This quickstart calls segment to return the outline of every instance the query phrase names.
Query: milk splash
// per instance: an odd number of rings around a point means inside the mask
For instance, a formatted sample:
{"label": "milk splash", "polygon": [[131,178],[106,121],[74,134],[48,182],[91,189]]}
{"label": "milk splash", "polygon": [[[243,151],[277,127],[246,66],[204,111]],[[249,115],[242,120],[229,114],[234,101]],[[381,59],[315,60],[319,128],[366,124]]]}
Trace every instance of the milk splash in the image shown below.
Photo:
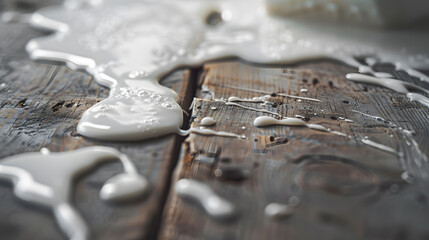
{"label": "milk splash", "polygon": [[100,192],[100,198],[106,201],[118,201],[129,200],[140,196],[148,190],[149,185],[146,179],[139,174],[135,166],[126,156],[115,149],[107,147],[101,147],[89,147],[62,153],[51,153],[46,149],[42,149],[39,154],[38,152],[20,154],[5,158],[0,161],[0,179],[10,181],[13,185],[13,191],[16,197],[30,203],[51,208],[58,224],[69,239],[76,240],[82,240],[89,239],[90,234],[86,224],[77,211],[72,205],[70,201],[70,196],[72,193],[72,184],[73,178],[77,175],[90,170],[107,161],[119,160],[123,164],[124,173],[119,174],[109,179],[103,186]]}
{"label": "milk splash", "polygon": [[429,32],[416,30],[412,33],[400,31],[382,31],[374,29],[304,22],[274,17],[266,13],[264,1],[172,1],[106,0],[104,1],[68,1],[62,6],[45,8],[32,15],[30,21],[33,26],[54,31],[53,35],[29,41],[27,48],[31,58],[64,62],[71,68],[84,70],[93,75],[98,83],[111,89],[110,97],[85,112],[78,126],[78,132],[85,136],[102,140],[140,140],[177,132],[182,122],[182,111],[176,102],[177,94],[171,90],[160,85],[158,81],[167,74],[178,67],[199,65],[207,61],[229,57],[238,57],[250,62],[261,63],[293,63],[298,61],[325,58],[335,59],[356,67],[362,66],[354,57],[364,55],[377,55],[383,62],[393,62],[398,67],[423,80],[428,81],[427,77],[410,67],[428,67],[428,57],[417,58],[428,53]]}

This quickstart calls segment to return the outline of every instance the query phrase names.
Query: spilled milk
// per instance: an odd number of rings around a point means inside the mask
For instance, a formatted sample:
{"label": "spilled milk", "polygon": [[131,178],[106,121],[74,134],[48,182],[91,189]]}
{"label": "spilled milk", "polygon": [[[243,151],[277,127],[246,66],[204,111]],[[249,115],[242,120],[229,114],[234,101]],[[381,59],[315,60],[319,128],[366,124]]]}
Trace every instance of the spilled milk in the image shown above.
{"label": "spilled milk", "polygon": [[[32,26],[53,31],[51,35],[31,40],[25,48],[33,59],[63,62],[73,69],[86,70],[99,84],[111,89],[109,98],[95,105],[84,113],[77,127],[79,133],[89,138],[118,141],[141,140],[173,133],[185,134],[192,133],[230,137],[243,138],[241,135],[198,128],[185,131],[179,129],[183,120],[181,107],[177,103],[178,97],[175,92],[159,84],[159,80],[178,67],[200,65],[205,62],[230,57],[235,57],[260,64],[287,63],[324,58],[337,60],[357,68],[359,72],[375,75],[349,74],[347,78],[359,82],[379,85],[406,94],[409,98],[429,107],[429,102],[425,96],[412,90],[428,93],[420,88],[391,79],[390,75],[378,73],[355,59],[361,56],[375,56],[381,61],[394,63],[397,69],[403,70],[423,81],[429,82],[429,78],[415,69],[429,67],[428,47],[429,32],[416,29],[383,31],[379,29],[293,20],[272,15],[266,12],[274,6],[259,0],[247,1],[172,1],[107,0],[103,1],[67,1],[64,5],[45,8],[30,16],[29,21]],[[88,239],[89,232],[84,222],[69,201],[72,180],[75,174],[94,167],[104,161],[117,159],[121,161],[125,172],[108,180],[101,190],[100,197],[104,200],[125,200],[141,195],[148,187],[148,183],[137,171],[131,161],[115,149],[100,147],[92,147],[64,153],[51,153],[45,150],[40,153],[22,154],[3,159],[0,163],[0,177],[14,183],[14,193],[18,198],[52,208],[58,223],[70,239]],[[193,180],[183,179],[176,183],[175,190],[179,196],[191,198],[199,203],[209,215],[217,217],[228,217],[234,214],[234,206],[216,194],[204,184]],[[321,125],[307,124],[299,118],[276,119],[267,116],[255,118],[254,125],[260,127],[279,124],[300,126],[348,137],[342,133],[330,130]],[[243,105],[236,102],[266,103],[266,96],[250,99],[231,98],[223,103],[273,115],[282,118],[281,114]],[[286,206],[270,204],[265,213],[270,216],[284,215],[289,213]],[[391,152],[395,151],[367,140],[362,142]],[[283,96],[318,102],[320,100],[283,94]],[[48,174],[42,172],[44,166],[56,169]],[[304,94],[307,89],[300,89]]]}
{"label": "spilled milk", "polygon": [[73,189],[73,180],[77,175],[95,168],[99,165],[109,161],[120,161],[123,166],[123,173],[114,176],[107,181],[100,190],[100,199],[107,201],[117,201],[131,200],[144,194],[149,189],[149,183],[143,176],[139,174],[135,166],[125,155],[113,148],[97,146],[84,148],[68,152],[56,153],[52,153],[45,148],[38,152],[20,154],[4,158],[0,163],[0,179],[8,181],[13,184],[13,192],[16,197],[29,203],[44,206],[51,209],[59,226],[69,239],[76,240],[82,240],[89,239],[90,233],[85,222],[73,206],[70,199]]}
{"label": "spilled milk", "polygon": [[[71,68],[85,70],[92,75],[98,83],[111,89],[109,98],[97,104],[84,113],[77,129],[80,134],[92,138],[104,140],[139,140],[179,132],[182,120],[182,113],[177,101],[177,93],[157,83],[161,78],[178,67],[199,65],[207,61],[230,57],[237,57],[253,63],[292,63],[305,60],[327,58],[338,60],[357,68],[364,65],[354,59],[358,56],[377,56],[381,61],[394,63],[398,69],[402,69],[424,81],[429,81],[428,77],[413,68],[428,68],[427,46],[429,35],[428,31],[412,30],[396,30],[384,31],[379,29],[293,20],[272,15],[266,12],[272,6],[263,1],[218,1],[209,3],[204,1],[165,1],[149,2],[134,0],[121,1],[108,0],[87,2],[79,1],[70,1],[61,6],[50,7],[40,10],[31,16],[30,23],[35,27],[52,30],[55,34],[31,40],[26,46],[31,58],[64,62]],[[239,105],[235,102],[228,102],[229,105]],[[412,94],[413,99],[421,98]]]}

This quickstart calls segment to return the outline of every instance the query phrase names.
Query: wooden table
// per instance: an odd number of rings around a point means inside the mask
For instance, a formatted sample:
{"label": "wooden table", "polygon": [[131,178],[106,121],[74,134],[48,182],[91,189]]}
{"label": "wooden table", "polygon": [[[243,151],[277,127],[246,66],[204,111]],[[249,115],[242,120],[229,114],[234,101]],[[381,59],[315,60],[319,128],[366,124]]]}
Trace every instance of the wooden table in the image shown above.
{"label": "wooden table", "polygon": [[[105,164],[93,172],[76,179],[73,202],[91,228],[93,239],[335,239],[429,239],[429,214],[426,177],[429,172],[427,162],[418,165],[419,154],[414,145],[395,128],[356,112],[379,116],[406,129],[415,131],[414,138],[423,154],[429,155],[429,110],[418,103],[409,101],[405,96],[383,88],[353,83],[345,79],[344,74],[357,71],[340,63],[326,60],[289,65],[263,66],[232,60],[204,64],[201,68],[178,70],[160,82],[180,93],[180,106],[186,111],[195,97],[194,107],[182,127],[199,127],[199,120],[206,116],[214,117],[218,123],[209,129],[243,134],[245,139],[211,137],[193,134],[187,139],[173,135],[146,141],[124,143],[95,141],[76,134],[76,125],[84,111],[107,96],[108,90],[96,84],[87,73],[73,71],[61,65],[31,61],[23,48],[29,39],[47,34],[35,31],[24,23],[0,23],[0,120],[0,158],[46,147],[53,151],[66,151],[92,145],[100,145],[114,147],[127,154],[151,183],[151,192],[145,199],[125,205],[109,205],[99,199],[98,194],[103,182],[121,171],[121,164]],[[0,182],[0,239],[65,239],[55,223],[49,210],[28,205],[14,198],[9,183]],[[321,103],[274,96],[270,99],[277,104],[262,107],[258,104],[242,103],[248,106],[267,109],[288,117],[303,115],[307,123],[316,123],[353,136],[349,138],[305,128],[278,126],[266,128],[255,128],[251,122],[262,113],[214,101],[219,98],[260,96],[266,93],[278,92],[320,99]],[[237,217],[228,221],[223,221],[211,218],[198,205],[178,197],[173,190],[176,182],[182,178],[196,179],[211,186],[216,193],[233,203],[238,209]],[[266,205],[273,202],[288,204],[295,207],[290,217],[283,219],[270,219],[263,214]],[[0,10],[21,10],[30,11],[53,1],[21,1],[1,1]],[[428,85],[387,64],[377,66],[381,70],[390,72],[400,79],[429,89]],[[358,139],[366,137],[404,153],[403,157],[365,145]],[[404,168],[414,177],[404,180]],[[342,118],[354,120],[347,123]],[[309,92],[300,92],[304,87]]]}

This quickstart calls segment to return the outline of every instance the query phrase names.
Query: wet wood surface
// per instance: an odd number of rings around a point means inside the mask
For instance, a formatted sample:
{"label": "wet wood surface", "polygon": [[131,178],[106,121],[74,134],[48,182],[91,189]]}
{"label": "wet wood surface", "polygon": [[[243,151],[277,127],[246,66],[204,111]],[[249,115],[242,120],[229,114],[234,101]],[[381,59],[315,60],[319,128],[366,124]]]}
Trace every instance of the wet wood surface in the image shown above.
{"label": "wet wood surface", "polygon": [[[108,95],[108,90],[96,84],[90,75],[70,70],[64,66],[30,61],[24,49],[29,39],[47,34],[34,31],[24,23],[0,23],[0,158],[23,152],[37,151],[44,146],[53,151],[65,151],[92,145],[100,145],[114,147],[127,154],[151,184],[151,191],[146,197],[127,205],[109,205],[99,200],[98,193],[104,181],[121,171],[120,164],[104,164],[92,172],[77,179],[74,187],[73,202],[89,226],[93,235],[91,239],[234,239],[429,239],[429,211],[424,178],[429,172],[423,154],[429,154],[428,110],[418,103],[409,101],[405,96],[382,88],[354,83],[345,79],[344,74],[357,71],[340,63],[325,61],[298,64],[293,66],[260,66],[231,61],[209,63],[198,69],[178,70],[162,80],[162,84],[179,91],[181,107],[186,110],[195,96],[191,122],[186,119],[184,126],[200,127],[199,122],[205,116],[212,116],[218,123],[210,129],[244,135],[245,139],[203,136],[192,133],[184,143],[181,137],[169,136],[142,142],[119,143],[94,141],[76,134],[76,126],[83,112]],[[65,239],[55,223],[49,210],[38,208],[18,200],[13,195],[10,184],[0,181],[0,239]],[[274,96],[270,100],[276,104],[239,103],[243,105],[275,112],[285,117],[305,116],[305,122],[318,124],[352,136],[350,138],[300,127],[277,126],[255,129],[253,119],[266,114],[233,106],[227,106],[218,99],[234,96],[247,98],[264,95],[277,92],[319,99],[321,103]],[[178,197],[174,191],[175,182],[183,178],[195,179],[209,185],[219,195],[234,204],[237,210],[235,217],[226,221],[210,217],[194,202]],[[282,219],[272,219],[264,215],[265,206],[273,202],[288,204],[293,210],[289,217]],[[0,10],[21,9],[29,11],[54,1],[21,1],[0,1]],[[429,89],[428,85],[386,65],[379,65],[380,70],[393,72],[396,77]],[[364,144],[359,140],[366,138],[390,147],[403,154],[392,154]],[[369,118],[354,111],[381,117],[405,129],[416,132],[411,139],[391,124]],[[415,147],[413,140],[420,145],[421,154]],[[411,177],[404,178],[405,169]],[[354,120],[347,123],[342,118]]]}
{"label": "wet wood surface", "polygon": [[[206,128],[244,135],[245,139],[205,136],[193,134],[184,144],[174,179],[190,178],[203,182],[213,188],[216,193],[236,206],[237,212],[235,219],[220,221],[209,216],[195,203],[179,197],[171,191],[164,212],[161,239],[372,239],[428,239],[429,230],[426,226],[429,216],[426,192],[415,182],[409,185],[410,178],[404,178],[403,172],[406,168],[409,174],[416,177],[427,173],[426,163],[419,167],[415,151],[398,128],[389,128],[388,124],[364,116],[356,111],[381,117],[415,133],[414,138],[427,155],[429,145],[427,119],[429,111],[419,103],[411,102],[403,95],[382,88],[354,83],[345,79],[345,74],[357,71],[333,62],[306,63],[293,66],[261,67],[235,62],[206,64],[199,80],[201,87],[194,104],[192,127],[200,127],[199,122],[203,117],[212,116],[217,122],[216,126]],[[269,100],[276,104],[244,103],[239,104],[278,113],[284,117],[303,116],[307,123],[315,123],[351,136],[351,138],[301,127],[275,126],[255,129],[252,122],[257,116],[270,115],[229,105],[215,99],[226,99],[233,95],[242,98],[258,97],[272,92],[280,92],[288,94],[319,99],[321,103],[274,96]],[[264,215],[264,208],[272,202],[286,204],[293,208],[291,215],[284,219],[273,219]],[[402,152],[405,156],[389,153],[363,144],[359,139],[366,138]],[[415,81],[403,73],[394,71],[395,75],[407,81]],[[393,69],[387,65],[381,66],[386,71]],[[417,79],[416,84],[424,85]],[[300,92],[305,88],[309,92]]]}

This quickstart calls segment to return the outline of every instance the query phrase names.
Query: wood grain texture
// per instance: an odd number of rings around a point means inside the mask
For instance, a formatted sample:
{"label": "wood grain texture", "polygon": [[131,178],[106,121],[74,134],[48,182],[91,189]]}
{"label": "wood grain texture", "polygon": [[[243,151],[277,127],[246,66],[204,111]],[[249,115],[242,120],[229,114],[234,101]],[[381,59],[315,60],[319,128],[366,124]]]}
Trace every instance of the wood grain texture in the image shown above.
{"label": "wood grain texture", "polygon": [[[426,162],[419,166],[416,160],[420,157],[398,129],[389,127],[386,123],[365,117],[354,110],[381,117],[415,133],[414,138],[424,153],[428,153],[428,109],[417,103],[411,102],[403,95],[382,88],[354,83],[345,79],[345,74],[357,70],[332,62],[304,63],[293,66],[276,66],[270,67],[252,66],[237,62],[206,64],[199,78],[201,87],[194,105],[192,127],[199,127],[199,120],[206,116],[212,116],[218,123],[209,129],[246,135],[246,139],[201,136],[193,133],[184,144],[175,179],[189,178],[198,180],[211,186],[216,193],[233,203],[238,209],[237,218],[230,221],[221,221],[210,218],[197,204],[184,200],[171,191],[165,208],[160,239],[375,239],[428,239],[429,233],[426,223],[429,219],[429,211],[424,176],[428,171]],[[255,128],[252,123],[256,117],[264,114],[234,106],[227,106],[223,103],[215,100],[232,96],[247,98],[264,95],[271,92],[277,92],[320,99],[321,103],[298,100],[276,96],[270,98],[274,105],[265,105],[253,103],[239,103],[244,105],[276,112],[285,117],[304,116],[307,123],[315,123],[352,136],[350,138],[300,127],[275,126],[263,128]],[[270,219],[264,215],[264,207],[272,201],[296,206],[290,218],[279,220]],[[403,153],[403,157],[362,144],[360,139],[366,136],[373,141],[383,144]],[[395,71],[388,65],[379,65],[386,71],[390,70],[399,78],[424,86],[423,82],[411,78],[402,72]],[[415,178],[411,185],[400,177],[405,168]],[[299,92],[303,88],[308,89],[307,93]],[[339,118],[352,119],[352,123]]]}
{"label": "wood grain texture", "polygon": [[[172,135],[148,141],[121,143],[93,141],[76,134],[76,126],[83,112],[90,107],[108,96],[108,90],[95,83],[92,77],[82,72],[72,71],[61,65],[44,64],[31,61],[24,50],[27,40],[43,35],[22,23],[0,23],[0,158],[24,152],[38,151],[41,147],[46,147],[55,152],[71,150],[87,146],[98,145],[114,147],[127,154],[141,172],[150,182],[151,190],[147,197],[126,205],[110,205],[101,201],[98,196],[100,188],[106,180],[122,171],[120,164],[111,163],[102,165],[94,171],[77,179],[72,201],[88,224],[92,232],[91,239],[152,239],[156,236],[162,210],[170,182],[170,177],[179,153],[181,138]],[[13,195],[10,184],[1,181],[0,192],[0,239],[65,239],[52,218],[52,213],[47,209],[42,209],[18,200]],[[179,70],[162,79],[162,84],[172,88],[179,93],[181,106],[188,110],[193,93],[191,70]]]}

